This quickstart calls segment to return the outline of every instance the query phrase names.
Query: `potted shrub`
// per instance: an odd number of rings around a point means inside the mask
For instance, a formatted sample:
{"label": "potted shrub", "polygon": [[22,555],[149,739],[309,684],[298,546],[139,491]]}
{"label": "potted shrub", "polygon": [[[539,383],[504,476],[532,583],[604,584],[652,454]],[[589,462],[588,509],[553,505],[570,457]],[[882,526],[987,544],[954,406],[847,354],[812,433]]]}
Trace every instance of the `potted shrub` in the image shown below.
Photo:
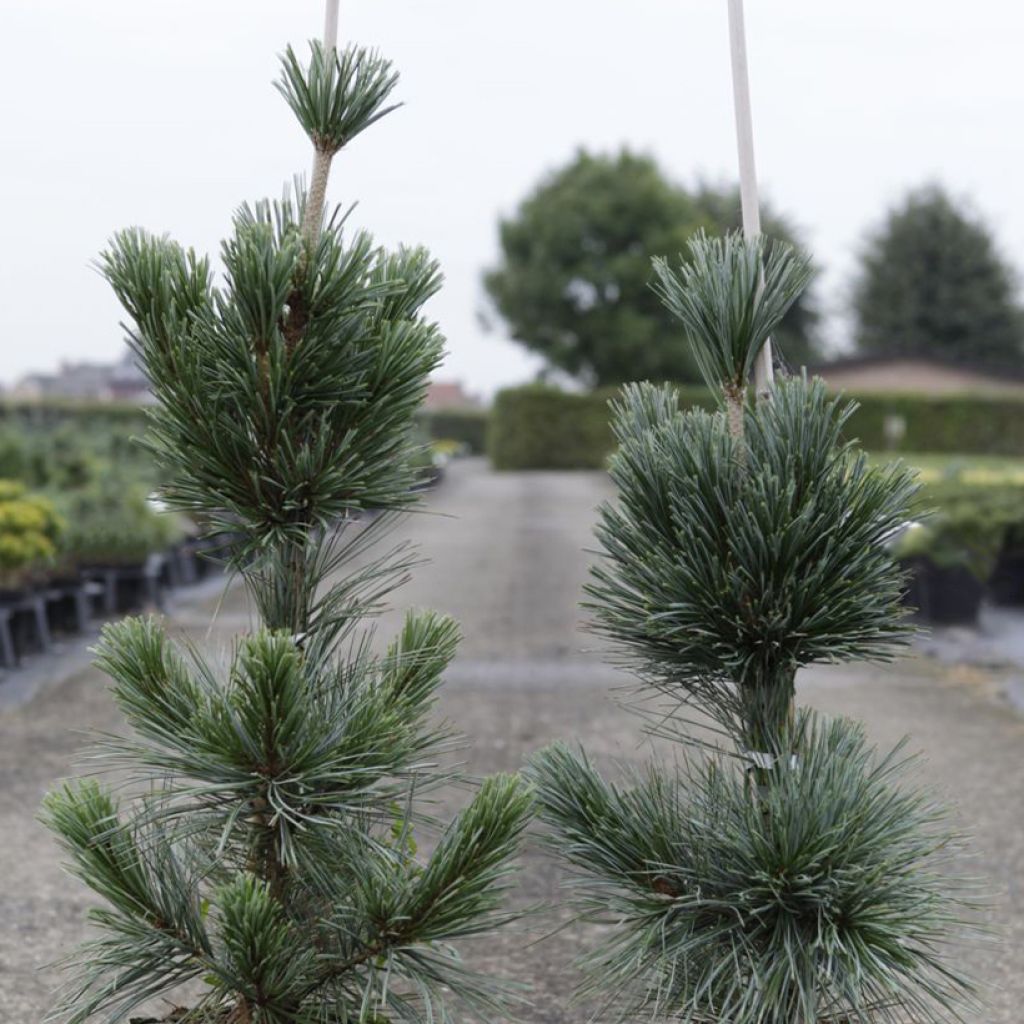
{"label": "potted shrub", "polygon": [[104,481],[66,494],[63,502],[64,514],[68,525],[64,539],[64,555],[85,578],[100,581],[108,588],[105,610],[109,612],[136,610],[153,599],[155,580],[150,578],[156,570],[148,563],[151,556],[164,550],[182,533],[177,517],[159,513],[150,505],[144,488],[136,483],[108,476]]}
{"label": "potted shrub", "polygon": [[822,381],[784,379],[769,393],[753,396],[747,382],[760,349],[808,278],[808,263],[786,247],[733,237],[694,240],[688,263],[655,263],[662,296],[692,340],[698,365],[719,399],[715,411],[681,411],[672,388],[628,385],[612,416],[619,448],[610,465],[619,498],[601,507],[597,535],[601,550],[587,593],[595,630],[614,644],[618,659],[634,668],[647,701],[636,701],[653,733],[682,746],[673,764],[650,763],[611,782],[583,754],[561,744],[537,754],[531,765],[541,815],[551,828],[549,844],[573,869],[571,897],[582,916],[605,926],[584,960],[584,990],[618,1018],[730,1024],[831,1024],[955,1020],[972,990],[949,955],[949,929],[959,910],[955,880],[941,873],[951,837],[931,799],[907,783],[903,754],[873,750],[861,725],[795,707],[795,677],[801,667],[815,663],[886,659],[899,652],[911,631],[901,606],[902,573],[883,544],[907,517],[915,487],[912,473],[898,464],[876,467],[842,437],[852,404],[829,394]]}
{"label": "potted shrub", "polygon": [[987,580],[987,591],[996,604],[1011,605],[1024,604],[1024,486],[1015,482],[999,481],[985,484],[976,484],[973,489],[975,500],[980,501],[999,525],[998,548],[991,573]]}
{"label": "potted shrub", "polygon": [[982,516],[960,509],[957,514],[939,513],[904,533],[896,549],[896,556],[907,565],[915,577],[914,592],[909,598],[929,621],[939,624],[970,624],[976,622],[985,592],[985,585],[994,567],[1002,533],[1001,526]]}
{"label": "potted shrub", "polygon": [[46,616],[45,599],[38,589],[47,569],[54,563],[63,524],[50,501],[45,497],[29,493],[21,482],[0,479],[0,627],[3,631],[3,659],[10,665],[20,653],[33,646],[43,649],[49,646],[49,628]]}
{"label": "potted shrub", "polygon": [[0,429],[0,480],[20,481],[24,479],[28,471],[29,461],[29,455],[26,440],[20,432],[5,423]]}
{"label": "potted shrub", "polygon": [[1024,503],[1022,503],[1016,519],[1007,525],[989,584],[989,591],[994,602],[1000,605],[1017,606],[1024,605]]}
{"label": "potted shrub", "polygon": [[969,624],[975,622],[988,585],[995,573],[1001,550],[1005,548],[1014,517],[1019,515],[1019,489],[948,481],[925,489],[918,504],[926,514],[901,534],[894,546],[895,554],[909,568],[912,581],[908,600],[927,620],[942,624]]}
{"label": "potted shrub", "polygon": [[0,600],[8,600],[20,597],[25,587],[38,581],[43,571],[54,562],[62,529],[62,522],[48,498],[29,493],[24,485],[16,481],[0,480]]}
{"label": "potted shrub", "polygon": [[210,1024],[296,1024],[317,1021],[448,1021],[455,1009],[491,1021],[507,1012],[501,983],[467,970],[454,946],[510,919],[501,907],[506,875],[529,815],[530,795],[517,776],[491,776],[447,826],[423,810],[421,797],[462,776],[436,766],[452,735],[433,715],[438,687],[459,640],[455,622],[428,611],[412,613],[387,647],[372,646],[367,622],[410,567],[406,551],[367,555],[379,532],[414,501],[413,422],[442,351],[442,336],[420,310],[441,283],[436,263],[420,248],[387,252],[323,211],[333,154],[388,112],[397,77],[387,60],[361,47],[337,51],[314,42],[307,65],[289,48],[279,87],[315,148],[310,188],[278,203],[243,206],[222,249],[227,274],[216,286],[208,262],[163,237],[132,229],[116,235],[103,259],[104,271],[133,323],[133,342],[155,397],[146,442],[161,466],[161,499],[236,539],[229,558],[252,599],[257,628],[236,638],[227,668],[173,645],[159,619],[134,617],[106,627],[97,654],[132,733],[104,747],[118,790],[88,778],[49,795],[45,814],[77,873],[104,904],[90,915],[99,933],[70,960],[73,976],[60,1011],[77,1024],[97,1013],[121,1022],[161,995],[190,1005],[160,1010],[165,1019]]}

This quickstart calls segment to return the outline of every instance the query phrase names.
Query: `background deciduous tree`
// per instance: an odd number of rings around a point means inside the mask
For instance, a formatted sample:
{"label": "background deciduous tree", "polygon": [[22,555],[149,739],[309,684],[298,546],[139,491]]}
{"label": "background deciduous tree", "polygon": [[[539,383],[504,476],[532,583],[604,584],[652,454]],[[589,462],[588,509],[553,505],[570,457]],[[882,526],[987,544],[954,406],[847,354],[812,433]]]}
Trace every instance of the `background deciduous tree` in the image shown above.
{"label": "background deciduous tree", "polygon": [[[614,385],[643,378],[689,382],[700,379],[686,337],[652,290],[651,256],[661,253],[681,253],[697,229],[718,235],[739,226],[740,206],[737,190],[704,185],[690,191],[670,181],[652,158],[623,150],[613,155],[592,154],[581,149],[571,162],[546,177],[523,201],[514,215],[500,223],[501,262],[485,276],[485,288],[516,340],[544,357],[549,364],[592,386]],[[816,359],[814,305],[803,295],[780,327],[781,346],[793,366]],[[784,220],[770,213],[764,218],[766,234],[792,242],[794,233]]]}
{"label": "background deciduous tree", "polygon": [[957,363],[993,368],[1024,367],[1024,319],[1017,301],[1013,271],[1000,255],[988,226],[936,185],[915,190],[889,212],[878,230],[870,236],[862,255],[860,273],[854,289],[853,304],[856,345],[864,353],[939,357]]}

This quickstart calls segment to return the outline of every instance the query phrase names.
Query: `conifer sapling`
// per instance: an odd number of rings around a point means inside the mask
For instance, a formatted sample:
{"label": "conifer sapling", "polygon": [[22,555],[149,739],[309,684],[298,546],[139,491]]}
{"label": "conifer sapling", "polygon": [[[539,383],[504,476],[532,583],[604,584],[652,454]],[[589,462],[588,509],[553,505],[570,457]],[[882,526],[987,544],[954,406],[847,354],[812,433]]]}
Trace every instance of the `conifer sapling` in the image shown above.
{"label": "conifer sapling", "polygon": [[236,539],[228,557],[252,597],[261,628],[238,639],[226,669],[170,642],[159,620],[135,617],[105,628],[97,653],[131,733],[105,742],[99,753],[127,785],[124,799],[92,779],[51,793],[44,814],[69,855],[72,869],[106,904],[90,913],[99,935],[71,958],[72,978],[58,1012],[71,1022],[128,1020],[130,1012],[189,981],[189,1006],[174,1011],[174,1020],[271,1024],[321,1021],[448,1020],[450,1001],[490,1018],[504,1005],[501,989],[466,969],[449,942],[503,923],[503,883],[528,815],[529,796],[516,777],[487,778],[467,808],[442,829],[430,855],[417,850],[413,826],[433,826],[417,809],[417,799],[453,776],[434,767],[451,735],[433,719],[438,685],[459,641],[456,623],[431,611],[409,614],[398,636],[380,653],[364,623],[412,564],[406,549],[371,556],[368,550],[392,517],[411,505],[414,480],[412,422],[443,340],[421,309],[440,284],[438,267],[422,249],[383,251],[364,233],[343,232],[343,218],[324,219],[323,201],[332,156],[389,111],[397,74],[378,54],[354,47],[339,53],[315,43],[307,66],[289,48],[278,86],[316,149],[312,190],[240,208],[221,252],[225,280],[216,285],[209,262],[165,238],[132,228],[115,236],[100,265],[130,317],[131,340],[156,397],[146,442],[163,470],[167,504]]}
{"label": "conifer sapling", "polygon": [[597,535],[603,552],[587,589],[594,630],[611,640],[622,661],[656,698],[651,729],[685,745],[677,767],[650,765],[618,784],[605,781],[585,757],[560,744],[537,755],[531,764],[541,816],[552,826],[551,843],[577,871],[573,892],[581,913],[610,924],[609,938],[585,959],[584,995],[601,997],[625,1019],[643,1015],[703,1024],[851,1024],[956,1021],[971,989],[942,953],[951,927],[963,916],[962,892],[941,869],[952,848],[938,805],[903,780],[908,760],[899,750],[879,756],[858,724],[795,710],[795,676],[800,667],[820,662],[884,661],[900,650],[910,632],[900,600],[904,579],[884,544],[906,519],[915,490],[914,475],[901,465],[875,466],[842,435],[853,404],[827,393],[821,380],[784,379],[769,396],[752,396],[746,385],[758,351],[807,280],[807,262],[789,247],[734,236],[696,239],[680,268],[655,261],[659,292],[687,331],[707,381],[721,402],[716,412],[680,411],[672,388],[630,385],[612,411],[619,448],[610,465],[619,499],[600,508]]}

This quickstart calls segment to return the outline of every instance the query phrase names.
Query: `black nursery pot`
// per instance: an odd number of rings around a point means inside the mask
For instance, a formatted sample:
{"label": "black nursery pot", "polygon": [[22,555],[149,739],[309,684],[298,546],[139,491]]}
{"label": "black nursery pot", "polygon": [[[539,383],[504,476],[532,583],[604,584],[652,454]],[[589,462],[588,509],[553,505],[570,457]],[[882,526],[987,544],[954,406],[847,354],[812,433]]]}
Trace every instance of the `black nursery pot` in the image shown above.
{"label": "black nursery pot", "polygon": [[1018,551],[1000,553],[992,576],[989,582],[989,591],[993,601],[998,605],[1013,606],[1024,605],[1024,552]]}
{"label": "black nursery pot", "polygon": [[196,552],[193,544],[189,539],[172,544],[166,553],[167,557],[166,568],[169,586],[187,586],[197,582],[199,575]]}
{"label": "black nursery pot", "polygon": [[104,611],[108,613],[115,612],[121,614],[139,611],[146,605],[148,594],[143,562],[121,564],[95,565],[84,568],[83,575],[88,579],[103,583],[110,591],[106,599]]}
{"label": "black nursery pot", "polygon": [[984,593],[984,585],[964,566],[941,567],[929,562],[925,579],[927,590],[927,618],[936,624],[971,624],[976,623]]}
{"label": "black nursery pot", "polygon": [[51,588],[47,601],[47,613],[52,631],[62,633],[73,633],[78,632],[82,625],[80,608],[77,593],[81,588],[81,584],[76,583],[62,583]]}
{"label": "black nursery pot", "polygon": [[929,618],[928,583],[928,571],[931,563],[921,555],[900,559],[902,568],[907,572],[906,588],[901,599],[903,604],[914,610],[921,617],[925,619]]}
{"label": "black nursery pot", "polygon": [[137,612],[145,606],[148,596],[148,591],[144,573],[144,565],[140,563],[118,567],[116,575],[116,608],[119,613]]}
{"label": "black nursery pot", "polygon": [[30,584],[17,588],[0,588],[0,606],[3,610],[4,628],[7,632],[2,659],[5,664],[13,664],[25,654],[45,651],[49,649],[51,642],[50,626],[48,621],[44,590]]}

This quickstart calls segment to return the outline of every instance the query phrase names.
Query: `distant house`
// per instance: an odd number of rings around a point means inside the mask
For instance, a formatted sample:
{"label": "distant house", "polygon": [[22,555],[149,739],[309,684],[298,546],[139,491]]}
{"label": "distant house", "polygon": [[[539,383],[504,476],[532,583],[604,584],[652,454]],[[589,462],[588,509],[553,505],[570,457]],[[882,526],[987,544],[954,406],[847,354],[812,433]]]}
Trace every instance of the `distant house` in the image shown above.
{"label": "distant house", "polygon": [[146,375],[132,353],[128,353],[121,361],[113,366],[108,383],[111,398],[116,401],[149,404],[154,401]]}
{"label": "distant house", "polygon": [[428,410],[471,409],[480,408],[482,404],[479,398],[466,392],[461,382],[453,381],[431,381],[428,390],[424,404],[424,408]]}
{"label": "distant house", "polygon": [[152,401],[147,379],[131,353],[126,353],[123,359],[114,363],[63,363],[55,373],[35,373],[24,377],[10,390],[9,395],[16,399],[35,401],[50,399],[89,401],[114,401],[147,404]]}
{"label": "distant house", "polygon": [[1017,373],[997,372],[977,369],[932,358],[905,356],[855,356],[809,367],[808,374],[821,377],[831,389],[859,393],[910,392],[936,395],[963,392],[1024,395],[1024,372]]}

